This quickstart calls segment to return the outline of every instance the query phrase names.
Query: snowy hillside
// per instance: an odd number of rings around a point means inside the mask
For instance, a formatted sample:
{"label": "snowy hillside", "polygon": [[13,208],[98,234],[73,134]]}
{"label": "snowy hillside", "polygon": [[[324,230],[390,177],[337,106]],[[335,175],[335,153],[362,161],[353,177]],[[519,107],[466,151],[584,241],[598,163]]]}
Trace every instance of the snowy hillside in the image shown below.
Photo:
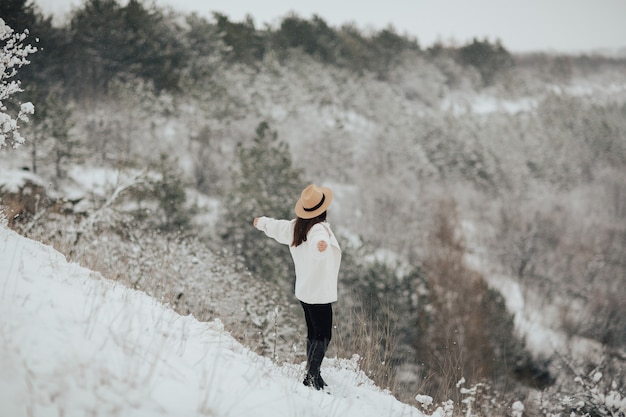
{"label": "snowy hillside", "polygon": [[0,416],[230,416],[423,416],[418,410],[402,403],[379,389],[358,369],[357,360],[325,359],[322,372],[330,386],[330,393],[312,391],[300,383],[304,365],[277,365],[243,347],[226,332],[218,320],[203,324],[190,316],[181,316],[144,294],[104,279],[98,274],[74,264],[67,263],[63,255],[40,243],[28,239],[0,226],[0,370]]}
{"label": "snowy hillside", "polygon": [[[349,25],[334,28],[317,16],[310,20],[288,15],[279,26],[256,28],[250,18],[243,22],[178,14],[145,3],[85,1],[56,29],[36,9],[20,1],[10,25],[25,44],[38,39],[31,63],[13,75],[25,90],[0,110],[15,138],[17,126],[26,141],[16,149],[0,135],[0,223],[19,234],[0,232],[0,381],[0,415],[175,415],[415,415],[440,411],[447,416],[517,416],[548,416],[613,416],[626,414],[626,256],[626,58],[546,53],[510,54],[499,41],[423,45],[390,29],[361,31]],[[288,249],[262,237],[250,222],[260,215],[291,217],[294,199],[309,182],[331,187],[335,196],[329,216],[343,250],[334,336],[324,370],[334,392],[328,395],[304,389],[301,382],[305,352],[302,310],[293,296],[293,269]],[[31,100],[37,111],[28,123],[18,111]]]}

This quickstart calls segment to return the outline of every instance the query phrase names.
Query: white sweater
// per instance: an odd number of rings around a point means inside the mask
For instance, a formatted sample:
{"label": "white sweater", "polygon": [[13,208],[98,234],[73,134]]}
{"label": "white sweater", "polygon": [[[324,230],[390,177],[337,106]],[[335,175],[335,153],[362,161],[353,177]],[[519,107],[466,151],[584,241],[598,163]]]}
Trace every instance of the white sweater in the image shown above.
{"label": "white sweater", "polygon": [[[282,244],[288,245],[294,262],[296,275],[295,292],[296,298],[308,304],[325,304],[337,301],[337,282],[341,259],[341,249],[335,236],[327,222],[315,224],[307,235],[307,240],[296,247],[291,246],[294,235],[295,220],[279,220],[266,217],[260,217],[256,227],[267,235]],[[322,253],[318,249],[319,241],[325,241],[329,247]]]}

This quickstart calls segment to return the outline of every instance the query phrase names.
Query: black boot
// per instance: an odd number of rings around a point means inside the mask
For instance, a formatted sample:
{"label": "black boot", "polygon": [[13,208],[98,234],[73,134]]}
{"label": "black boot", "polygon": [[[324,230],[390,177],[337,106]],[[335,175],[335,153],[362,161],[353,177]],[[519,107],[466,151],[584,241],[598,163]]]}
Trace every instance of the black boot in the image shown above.
{"label": "black boot", "polygon": [[317,390],[321,390],[327,385],[320,375],[321,364],[324,358],[329,341],[327,340],[307,340],[307,374],[303,382],[304,385],[313,387]]}
{"label": "black boot", "polygon": [[313,351],[316,345],[312,339],[307,338],[306,343],[306,353],[307,357],[306,368],[306,376],[303,382],[304,386],[315,386],[315,377],[311,373],[311,360],[313,353]]}
{"label": "black boot", "polygon": [[[323,388],[327,386],[326,382],[323,379],[320,372],[318,371],[316,378],[317,384]],[[322,359],[324,358],[330,341],[328,339],[324,339],[323,343],[321,345],[323,349]]]}

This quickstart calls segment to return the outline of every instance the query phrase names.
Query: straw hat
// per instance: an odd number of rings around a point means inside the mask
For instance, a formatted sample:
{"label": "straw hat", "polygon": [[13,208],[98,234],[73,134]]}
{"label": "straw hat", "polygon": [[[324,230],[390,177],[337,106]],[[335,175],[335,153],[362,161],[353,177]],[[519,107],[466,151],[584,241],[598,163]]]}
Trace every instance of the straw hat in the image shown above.
{"label": "straw hat", "polygon": [[295,212],[298,217],[305,219],[311,219],[316,217],[323,213],[331,204],[333,197],[333,191],[329,188],[317,186],[313,184],[308,186],[302,191],[300,199],[297,202],[295,206]]}

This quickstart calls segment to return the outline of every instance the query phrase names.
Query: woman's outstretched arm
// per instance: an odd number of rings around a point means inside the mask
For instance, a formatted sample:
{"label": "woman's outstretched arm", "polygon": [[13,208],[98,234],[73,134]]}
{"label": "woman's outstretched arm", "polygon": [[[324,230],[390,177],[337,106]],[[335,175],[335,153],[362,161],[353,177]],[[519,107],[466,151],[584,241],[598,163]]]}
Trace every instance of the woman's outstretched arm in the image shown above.
{"label": "woman's outstretched arm", "polygon": [[263,216],[254,219],[253,223],[256,228],[264,232],[267,236],[272,238],[282,244],[289,245],[293,242],[293,220],[279,220]]}

